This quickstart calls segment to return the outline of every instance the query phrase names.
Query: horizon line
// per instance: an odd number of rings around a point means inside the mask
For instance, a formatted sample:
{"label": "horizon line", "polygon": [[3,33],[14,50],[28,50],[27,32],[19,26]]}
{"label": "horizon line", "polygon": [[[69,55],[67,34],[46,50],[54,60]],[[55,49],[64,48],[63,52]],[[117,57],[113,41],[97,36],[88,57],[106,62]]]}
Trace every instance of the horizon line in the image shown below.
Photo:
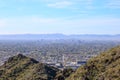
{"label": "horizon line", "polygon": [[74,33],[76,34],[71,34],[59,33],[16,33],[18,34],[14,33],[9,33],[11,34],[0,34],[0,36],[9,35],[56,35],[54,34],[63,35],[69,35],[67,36],[72,35],[114,35],[112,36],[116,35],[120,35],[120,33],[118,34],[97,34],[99,33],[93,34],[82,34],[84,33],[79,34],[78,32],[78,34]]}

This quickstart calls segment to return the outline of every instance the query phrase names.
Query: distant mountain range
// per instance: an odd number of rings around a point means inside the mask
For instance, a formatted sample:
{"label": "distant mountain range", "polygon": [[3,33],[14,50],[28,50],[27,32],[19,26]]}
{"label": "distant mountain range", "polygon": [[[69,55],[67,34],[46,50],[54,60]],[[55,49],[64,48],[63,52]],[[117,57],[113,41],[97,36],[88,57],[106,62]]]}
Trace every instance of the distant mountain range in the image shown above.
{"label": "distant mountain range", "polygon": [[103,35],[89,34],[85,34],[75,35],[71,35],[57,34],[16,34],[12,35],[0,35],[0,40],[34,40],[47,39],[51,39],[49,40],[53,39],[51,40],[60,39],[74,39],[89,40],[118,40],[119,42],[120,38],[120,35]]}

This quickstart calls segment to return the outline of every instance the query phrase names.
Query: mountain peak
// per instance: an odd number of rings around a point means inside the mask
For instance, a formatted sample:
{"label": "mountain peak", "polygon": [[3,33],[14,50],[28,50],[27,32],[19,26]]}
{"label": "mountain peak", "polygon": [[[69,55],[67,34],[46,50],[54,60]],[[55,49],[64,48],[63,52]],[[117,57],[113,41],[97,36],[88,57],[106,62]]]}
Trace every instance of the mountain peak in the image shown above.
{"label": "mountain peak", "polygon": [[24,58],[27,57],[22,54],[18,54],[17,57],[20,58]]}
{"label": "mountain peak", "polygon": [[21,54],[16,54],[18,55],[8,58],[8,59],[5,63],[9,62],[8,63],[10,62],[17,61],[27,58],[27,57]]}
{"label": "mountain peak", "polygon": [[41,63],[40,63],[37,61],[31,58],[25,56],[21,54],[19,54],[15,56],[9,58],[8,61],[6,61],[4,65],[0,66],[0,80],[53,80],[53,78],[54,78],[56,74],[59,70],[53,67],[51,67],[45,64]]}

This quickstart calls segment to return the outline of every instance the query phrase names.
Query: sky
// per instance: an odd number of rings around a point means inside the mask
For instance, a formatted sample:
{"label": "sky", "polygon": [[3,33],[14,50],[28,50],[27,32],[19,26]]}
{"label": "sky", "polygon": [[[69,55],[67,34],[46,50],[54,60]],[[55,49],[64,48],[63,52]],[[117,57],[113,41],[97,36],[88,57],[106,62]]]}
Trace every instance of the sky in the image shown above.
{"label": "sky", "polygon": [[120,0],[0,0],[0,34],[51,34],[55,33],[70,34],[113,34],[120,34]]}

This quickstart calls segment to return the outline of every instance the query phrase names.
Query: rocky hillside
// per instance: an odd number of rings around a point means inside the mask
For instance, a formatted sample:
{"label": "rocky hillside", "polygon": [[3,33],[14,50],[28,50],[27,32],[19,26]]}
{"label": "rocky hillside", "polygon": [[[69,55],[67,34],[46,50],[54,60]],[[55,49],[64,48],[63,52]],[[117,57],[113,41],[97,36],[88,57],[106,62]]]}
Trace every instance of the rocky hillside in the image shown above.
{"label": "rocky hillside", "polygon": [[117,48],[114,48],[101,54],[98,56],[89,60],[85,65],[77,69],[78,70],[74,73],[68,78],[66,79],[69,80],[120,80],[120,47],[115,47]]}
{"label": "rocky hillside", "polygon": [[99,56],[92,58],[83,66],[82,66],[75,71],[75,72],[71,69],[65,69],[62,71],[58,69],[39,62],[31,58],[29,58],[21,54],[19,54],[8,59],[9,60],[5,62],[4,65],[0,66],[0,80],[66,80],[64,79],[69,80],[120,80],[120,47],[117,47],[110,50],[100,54]]}
{"label": "rocky hillside", "polygon": [[53,67],[48,66],[44,64],[40,63],[37,61],[31,58],[29,58],[20,54],[19,54],[16,56],[12,57],[8,59],[9,60],[5,62],[4,65],[0,66],[0,80],[53,80],[55,78],[56,74],[59,70]]}

